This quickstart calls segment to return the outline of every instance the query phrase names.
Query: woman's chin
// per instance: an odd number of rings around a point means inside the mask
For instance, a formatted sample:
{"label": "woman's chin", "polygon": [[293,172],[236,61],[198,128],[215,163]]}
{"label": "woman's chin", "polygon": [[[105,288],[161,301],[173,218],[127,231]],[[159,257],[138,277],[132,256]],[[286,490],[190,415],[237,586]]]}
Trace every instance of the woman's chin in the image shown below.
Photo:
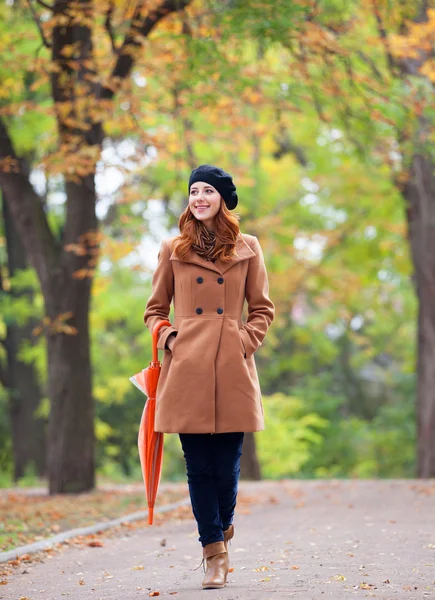
{"label": "woman's chin", "polygon": [[198,213],[194,213],[194,215],[198,221],[199,220],[202,221],[202,222],[210,220],[211,218],[209,214]]}

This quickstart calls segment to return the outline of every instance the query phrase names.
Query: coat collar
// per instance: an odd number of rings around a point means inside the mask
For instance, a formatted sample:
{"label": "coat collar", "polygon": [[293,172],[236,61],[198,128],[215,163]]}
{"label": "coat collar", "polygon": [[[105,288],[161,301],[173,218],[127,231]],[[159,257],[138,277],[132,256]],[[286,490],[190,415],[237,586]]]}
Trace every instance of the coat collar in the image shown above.
{"label": "coat collar", "polygon": [[215,263],[206,260],[198,255],[198,254],[191,249],[186,258],[181,260],[175,255],[175,251],[171,253],[170,260],[194,264],[222,274],[223,274],[239,262],[243,260],[249,259],[255,256],[255,253],[247,243],[241,234],[238,235],[235,247],[237,254],[232,256],[229,262],[224,263],[219,258]]}

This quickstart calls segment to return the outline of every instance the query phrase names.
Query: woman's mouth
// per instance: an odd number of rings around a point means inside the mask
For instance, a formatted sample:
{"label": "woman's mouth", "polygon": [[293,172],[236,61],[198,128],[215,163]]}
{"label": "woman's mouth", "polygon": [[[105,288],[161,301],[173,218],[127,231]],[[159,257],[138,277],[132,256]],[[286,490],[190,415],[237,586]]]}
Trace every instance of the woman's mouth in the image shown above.
{"label": "woman's mouth", "polygon": [[197,206],[196,209],[197,210],[201,212],[202,211],[208,210],[209,206],[203,205],[201,206]]}

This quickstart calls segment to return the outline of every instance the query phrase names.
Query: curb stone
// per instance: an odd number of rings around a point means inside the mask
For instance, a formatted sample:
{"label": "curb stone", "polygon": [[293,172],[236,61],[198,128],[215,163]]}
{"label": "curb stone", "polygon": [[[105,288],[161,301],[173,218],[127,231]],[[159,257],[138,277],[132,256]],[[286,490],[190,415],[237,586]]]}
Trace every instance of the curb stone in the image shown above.
{"label": "curb stone", "polygon": [[[85,527],[72,529],[42,540],[4,552],[0,553],[0,564],[15,559],[24,554],[29,554],[48,549],[68,539],[82,535],[87,535],[106,530],[120,525],[124,523],[144,519],[148,517],[148,510],[128,514],[119,518]],[[164,513],[189,504],[191,499],[188,497],[179,501],[158,507],[154,508],[154,514]]]}

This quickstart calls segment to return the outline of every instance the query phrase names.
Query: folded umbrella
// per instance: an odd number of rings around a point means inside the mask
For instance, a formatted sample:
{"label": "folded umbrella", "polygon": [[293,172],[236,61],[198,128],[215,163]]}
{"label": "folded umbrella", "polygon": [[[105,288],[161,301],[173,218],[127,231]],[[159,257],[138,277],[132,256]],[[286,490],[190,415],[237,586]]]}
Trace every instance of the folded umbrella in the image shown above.
{"label": "folded umbrella", "polygon": [[149,512],[148,523],[153,524],[153,512],[162,470],[163,448],[163,434],[154,431],[156,400],[156,391],[161,369],[161,365],[158,359],[158,351],[157,346],[159,329],[164,326],[171,326],[170,321],[161,321],[154,328],[152,334],[152,360],[148,367],[130,378],[131,382],[147,396],[140,424],[138,438],[138,448],[148,505]]}

